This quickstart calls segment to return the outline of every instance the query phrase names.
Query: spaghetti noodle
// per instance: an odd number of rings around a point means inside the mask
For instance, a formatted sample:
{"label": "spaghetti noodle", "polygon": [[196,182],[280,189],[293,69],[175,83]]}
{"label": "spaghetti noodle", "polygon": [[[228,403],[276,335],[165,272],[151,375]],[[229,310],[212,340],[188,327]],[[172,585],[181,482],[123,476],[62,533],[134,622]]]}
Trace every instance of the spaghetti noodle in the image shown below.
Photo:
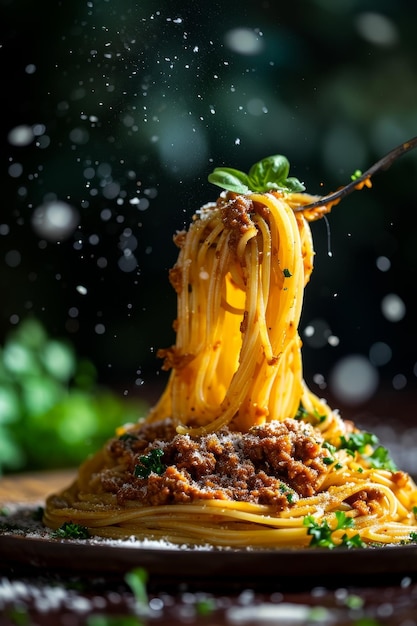
{"label": "spaghetti noodle", "polygon": [[82,465],[73,484],[47,500],[44,522],[54,529],[69,521],[86,526],[91,533],[105,537],[162,538],[178,544],[247,547],[357,546],[406,542],[416,538],[417,487],[407,474],[396,469],[374,436],[359,430],[311,392],[303,381],[299,325],[304,289],[312,272],[314,254],[309,222],[330,209],[329,205],[310,211],[299,211],[313,199],[308,194],[275,189],[267,192],[223,193],[216,202],[204,206],[194,217],[189,230],[175,235],[180,255],[169,276],[178,298],[175,346],[158,352],[171,376],[161,397],[143,421],[120,429],[104,448]]}

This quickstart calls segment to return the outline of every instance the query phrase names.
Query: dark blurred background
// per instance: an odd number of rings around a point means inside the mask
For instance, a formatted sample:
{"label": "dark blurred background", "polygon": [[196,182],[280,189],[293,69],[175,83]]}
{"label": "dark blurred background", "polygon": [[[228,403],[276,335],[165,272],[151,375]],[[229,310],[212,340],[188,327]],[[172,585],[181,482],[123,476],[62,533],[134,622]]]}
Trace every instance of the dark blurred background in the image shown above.
{"label": "dark blurred background", "polygon": [[[22,434],[30,423],[36,438],[42,418],[44,433],[60,428],[60,441],[68,440],[68,426],[51,410],[71,392],[84,393],[84,409],[105,392],[118,407],[113,418],[98,426],[104,409],[95,407],[95,426],[72,437],[81,458],[86,453],[79,441],[96,443],[94,427],[104,436],[127,415],[126,402],[133,402],[133,414],[155,400],[166,379],[155,356],[156,348],[172,345],[176,300],[167,275],[177,256],[171,236],[186,225],[197,208],[217,197],[217,190],[206,181],[214,166],[226,165],[248,171],[251,164],[269,154],[282,153],[291,161],[291,174],[302,180],[310,193],[327,193],[348,182],[355,169],[364,170],[396,145],[417,135],[417,5],[401,0],[302,0],[291,3],[268,1],[231,3],[129,0],[49,0],[46,4],[20,0],[0,0],[1,125],[0,306],[0,457],[6,470],[41,466],[50,449],[31,456]],[[373,188],[349,195],[327,218],[312,225],[316,251],[316,268],[307,290],[301,328],[304,345],[305,377],[309,386],[351,416],[394,424],[386,436],[392,439],[399,414],[409,420],[407,438],[417,437],[413,422],[416,393],[416,306],[417,151],[407,154],[374,180]],[[53,361],[43,356],[53,345],[68,365],[58,377]],[[33,393],[33,372],[37,370],[39,403],[29,409],[24,403]]]}

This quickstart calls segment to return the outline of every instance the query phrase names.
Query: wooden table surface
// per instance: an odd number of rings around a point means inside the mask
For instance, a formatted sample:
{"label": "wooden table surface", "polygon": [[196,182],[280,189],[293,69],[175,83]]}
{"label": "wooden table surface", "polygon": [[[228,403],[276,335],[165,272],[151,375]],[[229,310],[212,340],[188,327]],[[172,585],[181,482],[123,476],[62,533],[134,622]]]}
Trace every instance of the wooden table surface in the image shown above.
{"label": "wooden table surface", "polygon": [[[191,625],[214,626],[278,626],[318,624],[332,626],[417,626],[417,582],[412,574],[391,579],[388,572],[385,580],[360,580],[355,577],[340,584],[335,580],[333,586],[328,580],[324,586],[321,577],[301,585],[295,580],[288,586],[279,581],[269,580],[267,585],[259,588],[231,581],[223,590],[214,580],[196,589],[189,580],[179,579],[174,587],[160,588],[157,583],[148,587],[148,601],[145,614],[143,604],[138,608],[133,594],[123,575],[110,578],[103,576],[74,577],[73,572],[65,574],[34,567],[18,568],[2,563],[0,553],[0,626],[15,626],[19,624],[43,626],[124,626],[122,618],[130,617],[125,626],[176,626]],[[71,471],[10,476],[0,479],[0,506],[14,502],[40,503],[50,493],[69,483],[75,473]],[[93,621],[100,615],[102,622]],[[84,565],[80,562],[80,572]]]}
{"label": "wooden table surface", "polygon": [[29,502],[27,503],[42,501],[48,494],[58,490],[70,482],[76,473],[75,470],[59,470],[52,472],[33,472],[30,475],[26,474],[7,476],[0,479],[0,505],[9,502]]}

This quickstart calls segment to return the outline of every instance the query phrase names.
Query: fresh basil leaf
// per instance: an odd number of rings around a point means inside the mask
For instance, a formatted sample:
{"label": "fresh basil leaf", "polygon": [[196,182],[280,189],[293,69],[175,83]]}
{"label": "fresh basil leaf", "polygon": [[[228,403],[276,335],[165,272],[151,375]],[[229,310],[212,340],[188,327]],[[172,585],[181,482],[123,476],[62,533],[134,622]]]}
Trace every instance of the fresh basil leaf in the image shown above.
{"label": "fresh basil leaf", "polygon": [[253,182],[257,189],[268,188],[268,184],[272,184],[280,186],[287,178],[289,171],[289,161],[282,155],[274,155],[265,158],[252,166],[249,172],[249,176],[250,182]]}
{"label": "fresh basil leaf", "polygon": [[238,193],[244,194],[250,191],[258,192],[262,193],[275,190],[290,192],[300,192],[305,190],[304,185],[296,178],[288,176],[290,166],[286,157],[282,155],[273,155],[263,159],[255,164],[251,167],[248,175],[236,169],[224,167],[216,168],[208,177],[209,182],[228,190]]}
{"label": "fresh basil leaf", "polygon": [[244,172],[231,168],[215,168],[213,172],[208,177],[209,182],[223,188],[234,192],[243,194],[248,192],[250,188],[248,176]]}
{"label": "fresh basil leaf", "polygon": [[305,185],[299,181],[296,177],[290,177],[285,179],[285,188],[290,192],[294,193],[301,192],[305,191]]}

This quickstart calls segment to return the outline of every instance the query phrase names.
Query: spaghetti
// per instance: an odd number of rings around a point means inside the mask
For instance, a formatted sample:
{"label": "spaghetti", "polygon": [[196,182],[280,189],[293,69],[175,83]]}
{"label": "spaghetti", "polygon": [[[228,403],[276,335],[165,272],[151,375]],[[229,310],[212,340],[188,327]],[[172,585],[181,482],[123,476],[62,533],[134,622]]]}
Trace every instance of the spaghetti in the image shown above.
{"label": "spaghetti", "polygon": [[86,526],[92,534],[113,538],[162,538],[178,544],[241,547],[359,546],[405,542],[416,539],[417,488],[409,475],[396,469],[374,436],[347,422],[308,389],[303,379],[300,338],[298,332],[304,289],[312,272],[314,254],[309,222],[330,209],[330,205],[304,212],[299,209],[313,200],[308,194],[276,188],[266,192],[226,193],[197,212],[188,231],[176,234],[179,257],[169,276],[178,298],[175,346],[158,352],[171,376],[161,397],[143,421],[121,428],[105,447],[82,465],[72,485],[47,499],[44,522],[53,529],[69,521]]}

